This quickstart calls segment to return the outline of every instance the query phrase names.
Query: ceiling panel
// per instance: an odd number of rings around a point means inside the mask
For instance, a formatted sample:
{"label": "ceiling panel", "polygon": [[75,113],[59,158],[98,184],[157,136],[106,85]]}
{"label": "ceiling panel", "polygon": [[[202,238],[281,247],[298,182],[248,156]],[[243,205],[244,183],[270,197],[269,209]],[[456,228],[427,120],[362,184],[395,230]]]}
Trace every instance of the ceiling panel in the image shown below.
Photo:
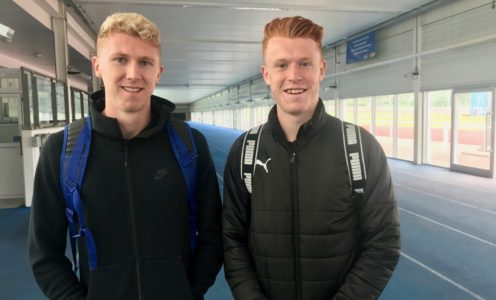
{"label": "ceiling panel", "polygon": [[[261,57],[261,43],[264,25],[275,17],[300,15],[311,19],[325,28],[324,44],[330,44],[433,1],[430,0],[323,0],[276,0],[264,2],[257,0],[177,1],[87,0],[72,0],[66,2],[75,4],[72,8],[84,15],[95,31],[107,16],[114,12],[137,12],[146,16],[159,26],[162,36],[162,63],[166,69],[155,92],[176,103],[188,103],[213,93],[231,85],[253,77],[260,73]],[[12,52],[21,59],[53,68],[53,34],[11,1],[6,1],[0,12],[0,22],[11,24],[16,27],[16,35],[11,46],[0,42],[0,52]],[[90,59],[70,50],[69,54],[70,64],[88,76],[91,71]],[[36,61],[33,55],[34,50],[46,53]]]}

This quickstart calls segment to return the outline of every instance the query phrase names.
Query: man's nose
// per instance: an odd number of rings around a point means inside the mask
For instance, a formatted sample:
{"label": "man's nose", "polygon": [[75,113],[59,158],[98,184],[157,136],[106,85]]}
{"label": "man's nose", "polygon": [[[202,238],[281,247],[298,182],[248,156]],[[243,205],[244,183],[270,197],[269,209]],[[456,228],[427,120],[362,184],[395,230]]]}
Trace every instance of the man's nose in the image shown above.
{"label": "man's nose", "polygon": [[138,80],[140,77],[140,71],[139,64],[135,62],[131,62],[127,65],[126,70],[126,78],[130,80]]}
{"label": "man's nose", "polygon": [[288,65],[288,69],[289,79],[293,81],[297,81],[302,79],[301,70],[302,72],[300,65],[295,63]]}

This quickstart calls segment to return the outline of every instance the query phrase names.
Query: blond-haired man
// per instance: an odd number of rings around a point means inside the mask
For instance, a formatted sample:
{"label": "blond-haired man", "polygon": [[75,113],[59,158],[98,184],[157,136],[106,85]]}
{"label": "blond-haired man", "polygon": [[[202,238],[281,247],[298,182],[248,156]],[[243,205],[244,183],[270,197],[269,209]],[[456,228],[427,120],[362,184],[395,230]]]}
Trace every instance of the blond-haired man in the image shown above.
{"label": "blond-haired man", "polygon": [[155,25],[142,15],[131,13],[117,13],[108,17],[102,25],[97,40],[97,55],[93,59],[95,74],[103,81],[105,89],[91,95],[91,146],[80,194],[84,208],[86,224],[93,234],[98,260],[96,268],[89,263],[86,239],[82,239],[79,248],[80,277],[71,270],[71,262],[65,255],[67,229],[68,225],[64,211],[66,205],[61,188],[60,160],[64,133],[54,133],[43,147],[36,173],[29,231],[29,256],[34,275],[40,287],[49,299],[202,299],[204,294],[213,283],[222,263],[221,205],[215,171],[205,139],[198,131],[193,130],[193,136],[198,152],[198,165],[196,177],[196,224],[197,228],[196,247],[191,248],[188,217],[188,191],[184,176],[173,153],[166,128],[171,121],[174,105],[167,100],[151,95],[163,71],[160,60],[160,33]]}
{"label": "blond-haired man", "polygon": [[[276,104],[269,113],[268,122],[260,129],[249,131],[250,135],[260,131],[253,173],[241,172],[240,166],[247,161],[241,157],[247,134],[242,135],[232,146],[225,169],[223,229],[225,253],[225,274],[236,300],[268,299],[275,300],[330,300],[358,300],[377,299],[390,277],[399,258],[400,238],[398,212],[387,161],[380,146],[370,134],[360,128],[367,179],[362,198],[352,191],[341,121],[326,114],[323,103],[319,98],[319,87],[326,70],[326,62],[323,57],[321,43],[323,32],[322,27],[305,18],[297,16],[273,20],[266,25],[263,43],[263,57],[262,74],[266,84],[270,86]],[[251,185],[246,185],[242,177],[251,178]]]}

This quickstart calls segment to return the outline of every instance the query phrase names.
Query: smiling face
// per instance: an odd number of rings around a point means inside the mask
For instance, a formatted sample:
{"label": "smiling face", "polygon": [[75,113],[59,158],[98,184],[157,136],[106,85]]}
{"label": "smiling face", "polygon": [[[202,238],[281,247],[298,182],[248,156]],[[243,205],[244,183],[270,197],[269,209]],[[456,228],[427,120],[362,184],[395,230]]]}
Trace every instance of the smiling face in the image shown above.
{"label": "smiling face", "polygon": [[124,33],[119,32],[115,32],[100,40],[98,44],[98,55],[93,58],[93,64],[96,76],[103,80],[105,88],[105,109],[103,113],[107,116],[116,118],[124,114],[141,113],[150,113],[150,98],[160,78],[163,68],[160,63],[160,49],[141,38]]}
{"label": "smiling face", "polygon": [[326,70],[326,62],[322,57],[321,51],[317,43],[310,38],[289,38],[276,36],[269,39],[264,54],[264,63],[262,66],[262,74],[266,84],[270,86],[272,94],[277,105],[277,112],[279,117],[283,114],[290,115],[308,120],[312,117],[318,102],[320,82],[323,78]]}

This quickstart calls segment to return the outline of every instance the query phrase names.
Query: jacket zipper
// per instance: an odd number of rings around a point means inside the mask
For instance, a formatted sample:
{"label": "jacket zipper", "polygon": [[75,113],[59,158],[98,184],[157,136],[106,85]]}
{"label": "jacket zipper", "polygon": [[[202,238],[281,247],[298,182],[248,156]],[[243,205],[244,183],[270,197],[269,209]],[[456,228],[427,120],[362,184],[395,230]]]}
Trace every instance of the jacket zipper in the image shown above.
{"label": "jacket zipper", "polygon": [[301,268],[300,255],[299,232],[299,210],[298,193],[297,176],[296,163],[295,165],[296,157],[296,153],[297,152],[293,151],[290,161],[291,166],[292,180],[291,184],[292,188],[293,208],[294,213],[293,224],[293,229],[294,233],[293,237],[293,241],[295,256],[295,292],[298,299],[302,299],[301,282]]}
{"label": "jacket zipper", "polygon": [[141,258],[139,254],[138,242],[136,224],[135,210],[133,193],[131,177],[130,171],[128,167],[128,163],[129,141],[124,146],[124,167],[126,168],[126,172],[128,185],[129,200],[129,204],[131,223],[133,241],[133,245],[136,258],[136,265],[138,293],[138,298],[139,300],[143,299],[143,293],[141,277],[141,268],[142,270],[141,262]]}

